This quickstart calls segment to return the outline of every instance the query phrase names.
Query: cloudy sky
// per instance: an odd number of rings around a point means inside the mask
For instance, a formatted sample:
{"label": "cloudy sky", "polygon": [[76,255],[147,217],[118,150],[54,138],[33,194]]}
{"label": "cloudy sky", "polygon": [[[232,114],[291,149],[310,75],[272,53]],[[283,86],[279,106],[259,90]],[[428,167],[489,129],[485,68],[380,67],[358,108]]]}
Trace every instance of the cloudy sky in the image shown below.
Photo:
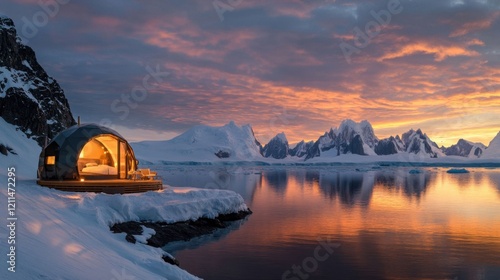
{"label": "cloudy sky", "polygon": [[258,139],[264,142],[283,130],[290,141],[313,140],[345,119],[369,120],[380,138],[403,133],[411,128],[420,128],[439,144],[449,145],[461,138],[488,143],[500,129],[500,0],[383,0],[379,1],[307,0],[271,1],[249,0],[143,1],[61,0],[2,0],[1,12],[13,18],[20,37],[36,51],[39,62],[64,88],[75,116],[80,115],[85,122],[95,122],[110,125],[132,140],[153,139],[168,139],[197,124],[222,125],[233,119],[238,124],[251,123]]}

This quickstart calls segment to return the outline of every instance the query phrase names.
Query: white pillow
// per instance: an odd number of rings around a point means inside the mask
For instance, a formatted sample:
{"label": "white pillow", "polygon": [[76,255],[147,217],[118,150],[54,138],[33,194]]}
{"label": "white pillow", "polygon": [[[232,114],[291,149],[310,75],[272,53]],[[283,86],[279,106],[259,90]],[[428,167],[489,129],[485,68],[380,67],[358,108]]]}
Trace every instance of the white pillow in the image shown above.
{"label": "white pillow", "polygon": [[87,167],[98,166],[98,164],[94,162],[89,162],[91,163],[87,163],[85,166]]}

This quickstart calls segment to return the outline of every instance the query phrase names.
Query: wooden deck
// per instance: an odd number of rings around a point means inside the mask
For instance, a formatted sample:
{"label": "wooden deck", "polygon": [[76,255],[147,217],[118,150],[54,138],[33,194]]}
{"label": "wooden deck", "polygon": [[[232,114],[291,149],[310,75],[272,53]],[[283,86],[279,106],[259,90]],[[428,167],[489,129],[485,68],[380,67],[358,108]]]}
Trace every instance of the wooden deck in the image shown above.
{"label": "wooden deck", "polygon": [[117,179],[112,179],[110,180],[100,180],[70,181],[64,181],[38,180],[37,183],[41,186],[64,191],[79,192],[90,192],[114,194],[137,193],[149,191],[154,191],[163,189],[163,185],[161,180],[139,180]]}

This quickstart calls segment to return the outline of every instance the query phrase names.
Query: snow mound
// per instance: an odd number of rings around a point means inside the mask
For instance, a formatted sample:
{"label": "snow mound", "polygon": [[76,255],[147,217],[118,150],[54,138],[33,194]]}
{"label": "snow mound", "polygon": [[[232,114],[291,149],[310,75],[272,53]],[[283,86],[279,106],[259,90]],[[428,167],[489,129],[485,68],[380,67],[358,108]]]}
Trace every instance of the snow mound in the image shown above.
{"label": "snow mound", "polygon": [[463,168],[452,168],[447,171],[447,173],[456,174],[469,173],[469,171],[467,169]]}
{"label": "snow mound", "polygon": [[88,193],[79,195],[77,212],[90,214],[96,217],[100,225],[107,226],[111,226],[116,223],[120,223],[130,221],[147,221],[158,222],[162,221],[172,223],[181,221],[194,220],[201,218],[214,218],[221,214],[228,214],[248,209],[242,197],[238,194],[232,191],[224,190],[217,190],[176,188],[174,189],[166,189],[161,191],[127,195],[111,195]]}

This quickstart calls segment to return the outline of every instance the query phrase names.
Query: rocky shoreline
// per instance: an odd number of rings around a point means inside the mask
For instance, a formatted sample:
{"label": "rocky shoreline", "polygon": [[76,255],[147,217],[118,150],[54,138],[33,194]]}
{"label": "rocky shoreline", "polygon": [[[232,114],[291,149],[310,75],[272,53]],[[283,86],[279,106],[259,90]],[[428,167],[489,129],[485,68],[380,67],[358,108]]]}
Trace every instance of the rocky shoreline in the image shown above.
{"label": "rocky shoreline", "polygon": [[[127,222],[115,224],[109,228],[114,233],[126,233],[125,239],[129,242],[133,243],[137,242],[135,235],[142,235],[144,231],[143,227],[152,229],[155,233],[148,239],[146,244],[155,247],[162,247],[171,242],[178,241],[188,241],[193,238],[212,233],[218,229],[227,228],[231,222],[239,220],[244,218],[253,212],[249,209],[235,213],[222,214],[213,219],[207,218],[200,218],[194,221],[185,221],[173,223],[144,221],[129,221]],[[179,265],[178,261],[167,255],[162,258],[167,262],[172,264]]]}

